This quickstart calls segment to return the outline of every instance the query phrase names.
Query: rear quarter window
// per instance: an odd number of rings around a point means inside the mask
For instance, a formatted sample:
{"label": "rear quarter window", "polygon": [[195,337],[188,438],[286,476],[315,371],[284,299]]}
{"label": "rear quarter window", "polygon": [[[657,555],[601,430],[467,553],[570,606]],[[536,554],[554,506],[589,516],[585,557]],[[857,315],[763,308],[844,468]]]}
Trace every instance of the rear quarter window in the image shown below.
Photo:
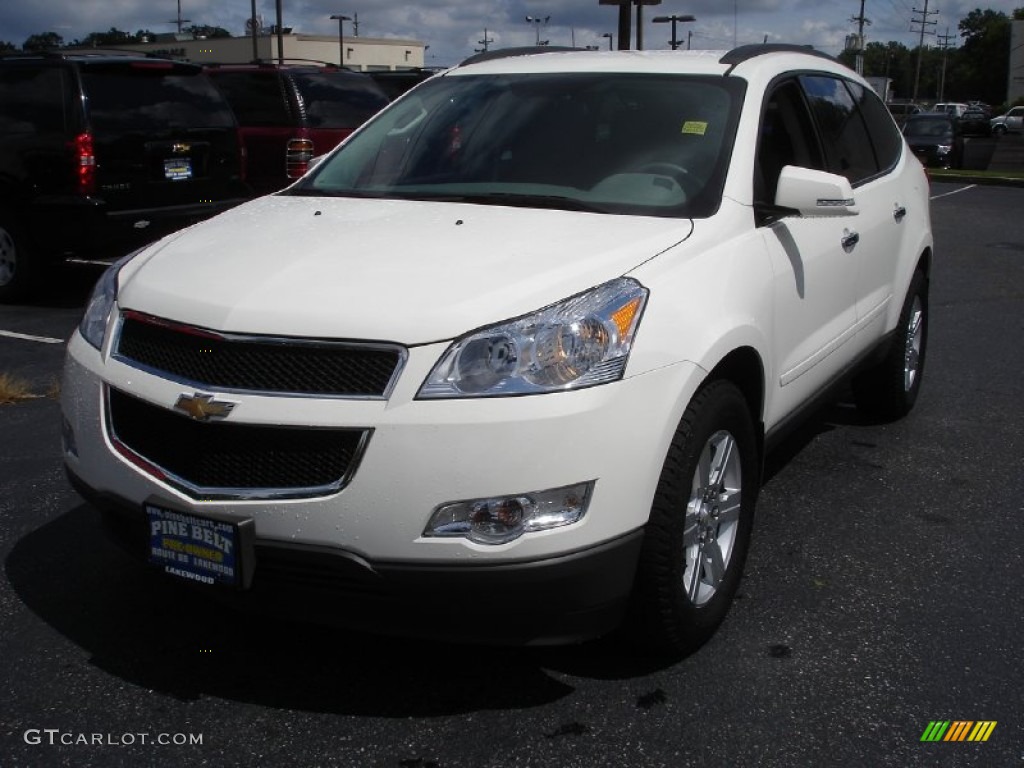
{"label": "rear quarter window", "polygon": [[240,125],[247,127],[282,127],[294,125],[296,120],[291,111],[285,90],[280,78],[276,72],[223,72],[212,75],[213,81],[225,96],[236,116]]}
{"label": "rear quarter window", "polygon": [[63,132],[67,131],[69,118],[67,113],[69,80],[67,70],[51,67],[37,68],[11,67],[0,69],[0,134],[9,135]]}
{"label": "rear quarter window", "polygon": [[388,103],[388,99],[372,79],[368,77],[352,77],[328,73],[309,73],[292,75],[310,127],[352,129],[358,127]]}
{"label": "rear quarter window", "polygon": [[851,82],[847,84],[864,120],[877,160],[880,170],[884,172],[893,169],[900,158],[904,145],[902,137],[898,129],[883,102],[872,90]]}

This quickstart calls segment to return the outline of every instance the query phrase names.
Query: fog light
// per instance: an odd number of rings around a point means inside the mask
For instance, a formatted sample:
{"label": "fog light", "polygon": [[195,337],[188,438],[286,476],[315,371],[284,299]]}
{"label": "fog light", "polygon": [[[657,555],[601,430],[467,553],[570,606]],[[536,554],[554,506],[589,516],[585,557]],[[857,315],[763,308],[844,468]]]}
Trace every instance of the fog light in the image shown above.
{"label": "fog light", "polygon": [[586,513],[594,481],[553,489],[508,496],[477,499],[447,503],[435,509],[423,533],[424,537],[463,537],[480,544],[505,544],[526,533],[550,529],[578,522]]}

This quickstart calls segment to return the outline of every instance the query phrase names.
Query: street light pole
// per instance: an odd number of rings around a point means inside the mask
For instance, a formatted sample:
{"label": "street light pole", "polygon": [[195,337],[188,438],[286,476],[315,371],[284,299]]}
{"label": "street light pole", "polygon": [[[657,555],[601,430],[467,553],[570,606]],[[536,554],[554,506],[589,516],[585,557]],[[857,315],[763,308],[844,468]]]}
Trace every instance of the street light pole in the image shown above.
{"label": "street light pole", "polygon": [[677,50],[678,46],[681,41],[677,39],[677,22],[692,22],[696,20],[695,16],[687,14],[681,15],[659,16],[654,18],[652,22],[659,23],[666,23],[671,22],[671,39],[670,44],[672,50]]}
{"label": "street light pole", "polygon": [[530,16],[526,16],[526,21],[535,25],[536,32],[535,45],[539,46],[542,45],[540,38],[540,24],[547,24],[550,19],[550,15],[542,18]]}
{"label": "street light pole", "polygon": [[339,65],[344,67],[344,42],[343,27],[344,21],[352,21],[350,16],[338,14],[332,14],[329,19],[338,20],[339,30]]}
{"label": "street light pole", "polygon": [[613,33],[602,33],[602,37],[608,39],[608,49],[611,50],[613,49],[613,40],[614,36]]}

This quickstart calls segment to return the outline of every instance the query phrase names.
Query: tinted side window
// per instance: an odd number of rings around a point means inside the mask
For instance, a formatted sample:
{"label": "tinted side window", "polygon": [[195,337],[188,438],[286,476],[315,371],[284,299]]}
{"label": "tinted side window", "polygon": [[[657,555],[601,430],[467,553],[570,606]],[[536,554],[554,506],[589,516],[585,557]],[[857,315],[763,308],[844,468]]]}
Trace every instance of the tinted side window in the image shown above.
{"label": "tinted side window", "polygon": [[775,196],[779,175],[783,167],[790,165],[820,170],[825,170],[820,148],[806,104],[798,84],[792,79],[775,87],[766,100],[759,131],[755,185],[755,197],[758,202],[773,203]]}
{"label": "tinted side window", "polygon": [[853,186],[877,174],[880,169],[865,124],[850,92],[842,79],[825,75],[804,75],[800,79],[821,134],[826,156],[827,170],[846,177]]}
{"label": "tinted side window", "polygon": [[236,116],[240,125],[250,127],[277,127],[294,125],[294,121],[282,83],[276,73],[224,72],[213,76],[217,87],[223,92]]}
{"label": "tinted side window", "polygon": [[38,68],[8,67],[0,70],[0,134],[6,135],[63,132],[67,129],[68,116],[66,115],[68,74],[64,69],[50,67]]}
{"label": "tinted side window", "polygon": [[904,145],[901,135],[880,98],[871,90],[854,83],[847,83],[863,117],[881,170],[886,171],[894,167],[900,158]]}

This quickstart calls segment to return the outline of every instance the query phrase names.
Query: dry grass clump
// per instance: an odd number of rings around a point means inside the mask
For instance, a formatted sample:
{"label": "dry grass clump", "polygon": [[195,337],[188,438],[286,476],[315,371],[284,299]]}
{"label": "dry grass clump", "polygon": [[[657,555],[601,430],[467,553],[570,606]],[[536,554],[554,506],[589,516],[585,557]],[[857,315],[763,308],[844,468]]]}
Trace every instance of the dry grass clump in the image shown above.
{"label": "dry grass clump", "polygon": [[30,384],[26,381],[6,373],[0,373],[0,405],[5,405],[41,397],[32,391]]}

